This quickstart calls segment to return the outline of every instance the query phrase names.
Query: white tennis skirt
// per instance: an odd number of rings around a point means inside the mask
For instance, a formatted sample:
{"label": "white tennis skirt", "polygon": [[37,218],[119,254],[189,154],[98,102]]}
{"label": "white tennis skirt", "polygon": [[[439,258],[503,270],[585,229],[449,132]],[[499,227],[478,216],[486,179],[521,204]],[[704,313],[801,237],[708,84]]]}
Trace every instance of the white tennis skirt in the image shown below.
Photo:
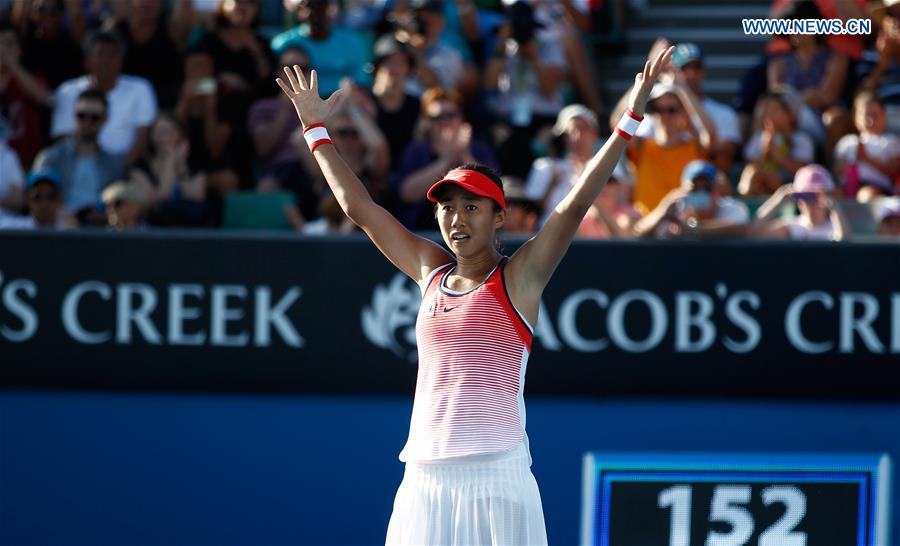
{"label": "white tennis skirt", "polygon": [[396,496],[386,538],[386,545],[449,546],[518,546],[547,545],[547,539],[540,495],[536,481],[530,469],[530,459],[526,446],[522,446],[487,462],[441,463],[421,463],[407,462],[403,479]]}

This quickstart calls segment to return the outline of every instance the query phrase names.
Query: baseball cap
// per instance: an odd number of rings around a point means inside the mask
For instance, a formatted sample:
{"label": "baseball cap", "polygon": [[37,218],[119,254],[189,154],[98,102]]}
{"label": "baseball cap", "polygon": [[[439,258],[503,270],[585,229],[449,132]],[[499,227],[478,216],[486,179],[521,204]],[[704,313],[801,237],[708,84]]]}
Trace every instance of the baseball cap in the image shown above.
{"label": "baseball cap", "polygon": [[820,192],[825,193],[833,191],[835,187],[830,173],[823,166],[816,164],[810,164],[801,168],[795,173],[793,181],[793,188],[796,193],[809,193]]}
{"label": "baseball cap", "polygon": [[647,102],[653,101],[667,94],[672,94],[677,96],[676,86],[666,83],[658,82],[654,84]]}
{"label": "baseball cap", "polygon": [[414,63],[414,59],[410,51],[406,45],[398,40],[392,35],[385,35],[378,39],[374,45],[374,59],[373,63],[376,67],[387,58],[396,53],[402,53],[408,58],[411,65]]}
{"label": "baseball cap", "polygon": [[704,160],[693,160],[684,167],[681,178],[681,183],[684,184],[692,182],[696,178],[701,177],[705,177],[712,182],[716,181],[718,172],[715,166],[709,162]]}
{"label": "baseball cap", "polygon": [[143,204],[145,198],[144,194],[131,183],[123,181],[117,181],[105,188],[102,192],[102,201],[105,203],[110,203],[118,201]]}
{"label": "baseball cap", "polygon": [[581,118],[591,125],[595,130],[599,128],[599,123],[596,114],[584,105],[578,104],[574,104],[564,107],[558,114],[557,119],[552,129],[553,134],[557,136],[562,135],[565,131],[569,121],[575,118]]}
{"label": "baseball cap", "polygon": [[39,182],[44,181],[50,182],[59,189],[62,189],[63,185],[62,179],[59,173],[55,169],[45,168],[31,171],[28,176],[26,182],[26,188],[29,189]]}
{"label": "baseball cap", "polygon": [[673,66],[680,68],[693,61],[703,61],[702,53],[699,47],[693,43],[684,43],[678,45],[672,55],[671,62]]}
{"label": "baseball cap", "polygon": [[445,178],[437,182],[430,187],[426,195],[427,199],[433,202],[439,202],[434,193],[441,186],[448,183],[453,183],[474,194],[494,200],[502,208],[506,208],[506,202],[504,196],[503,190],[488,177],[477,171],[466,169],[456,169],[449,172]]}

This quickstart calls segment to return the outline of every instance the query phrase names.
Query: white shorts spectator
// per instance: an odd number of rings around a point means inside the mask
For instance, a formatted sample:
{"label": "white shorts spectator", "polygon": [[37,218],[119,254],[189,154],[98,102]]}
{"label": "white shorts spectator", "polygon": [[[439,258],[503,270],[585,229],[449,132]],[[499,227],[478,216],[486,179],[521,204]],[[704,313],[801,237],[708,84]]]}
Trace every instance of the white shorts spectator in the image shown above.
{"label": "white shorts spectator", "polygon": [[530,470],[530,458],[527,447],[523,444],[519,448],[483,462],[441,463],[407,463],[403,479],[396,496],[386,539],[386,545],[412,545],[435,544],[450,546],[514,546],[547,545],[547,540],[540,495],[537,484]]}

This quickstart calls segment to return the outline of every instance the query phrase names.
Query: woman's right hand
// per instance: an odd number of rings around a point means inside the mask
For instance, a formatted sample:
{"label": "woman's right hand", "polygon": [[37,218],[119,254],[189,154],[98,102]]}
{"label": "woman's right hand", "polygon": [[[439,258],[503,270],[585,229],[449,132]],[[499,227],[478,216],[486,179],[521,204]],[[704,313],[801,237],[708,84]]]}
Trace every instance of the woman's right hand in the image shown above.
{"label": "woman's right hand", "polygon": [[311,70],[308,82],[297,64],[292,67],[284,67],[284,71],[290,84],[286,84],[282,78],[277,78],[276,82],[292,102],[301,122],[304,127],[317,123],[325,122],[328,118],[343,94],[339,89],[324,101],[319,95],[317,74],[315,70]]}

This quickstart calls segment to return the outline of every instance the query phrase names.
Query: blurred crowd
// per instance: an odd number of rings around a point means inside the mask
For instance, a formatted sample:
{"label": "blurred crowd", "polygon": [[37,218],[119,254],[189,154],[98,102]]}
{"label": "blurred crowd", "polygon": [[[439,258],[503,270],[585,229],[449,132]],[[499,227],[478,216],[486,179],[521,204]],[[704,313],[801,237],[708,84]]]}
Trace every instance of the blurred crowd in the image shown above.
{"label": "blurred crowd", "polygon": [[[596,50],[597,33],[624,28],[629,11],[653,8],[639,1],[573,0],[284,0],[282,28],[263,27],[259,0],[0,0],[0,228],[49,229],[100,228],[114,230],[205,227],[277,226],[312,234],[347,233],[355,229],[338,207],[304,141],[296,114],[274,82],[285,65],[317,70],[323,96],[343,88],[343,99],[328,128],[336,147],[373,196],[412,230],[436,230],[433,208],[424,198],[427,188],[455,165],[477,161],[502,171],[509,207],[506,232],[533,234],[571,187],[624,111],[626,97],[606,97],[597,59],[615,49]],[[702,238],[743,237],[842,240],[869,233],[900,238],[900,0],[775,0],[772,17],[871,19],[872,34],[772,37],[759,64],[748,71],[732,104],[716,101],[704,92],[706,53],[695,44],[657,40],[648,56],[676,44],[671,66],[654,86],[646,117],[622,161],[579,228],[580,238]]]}

